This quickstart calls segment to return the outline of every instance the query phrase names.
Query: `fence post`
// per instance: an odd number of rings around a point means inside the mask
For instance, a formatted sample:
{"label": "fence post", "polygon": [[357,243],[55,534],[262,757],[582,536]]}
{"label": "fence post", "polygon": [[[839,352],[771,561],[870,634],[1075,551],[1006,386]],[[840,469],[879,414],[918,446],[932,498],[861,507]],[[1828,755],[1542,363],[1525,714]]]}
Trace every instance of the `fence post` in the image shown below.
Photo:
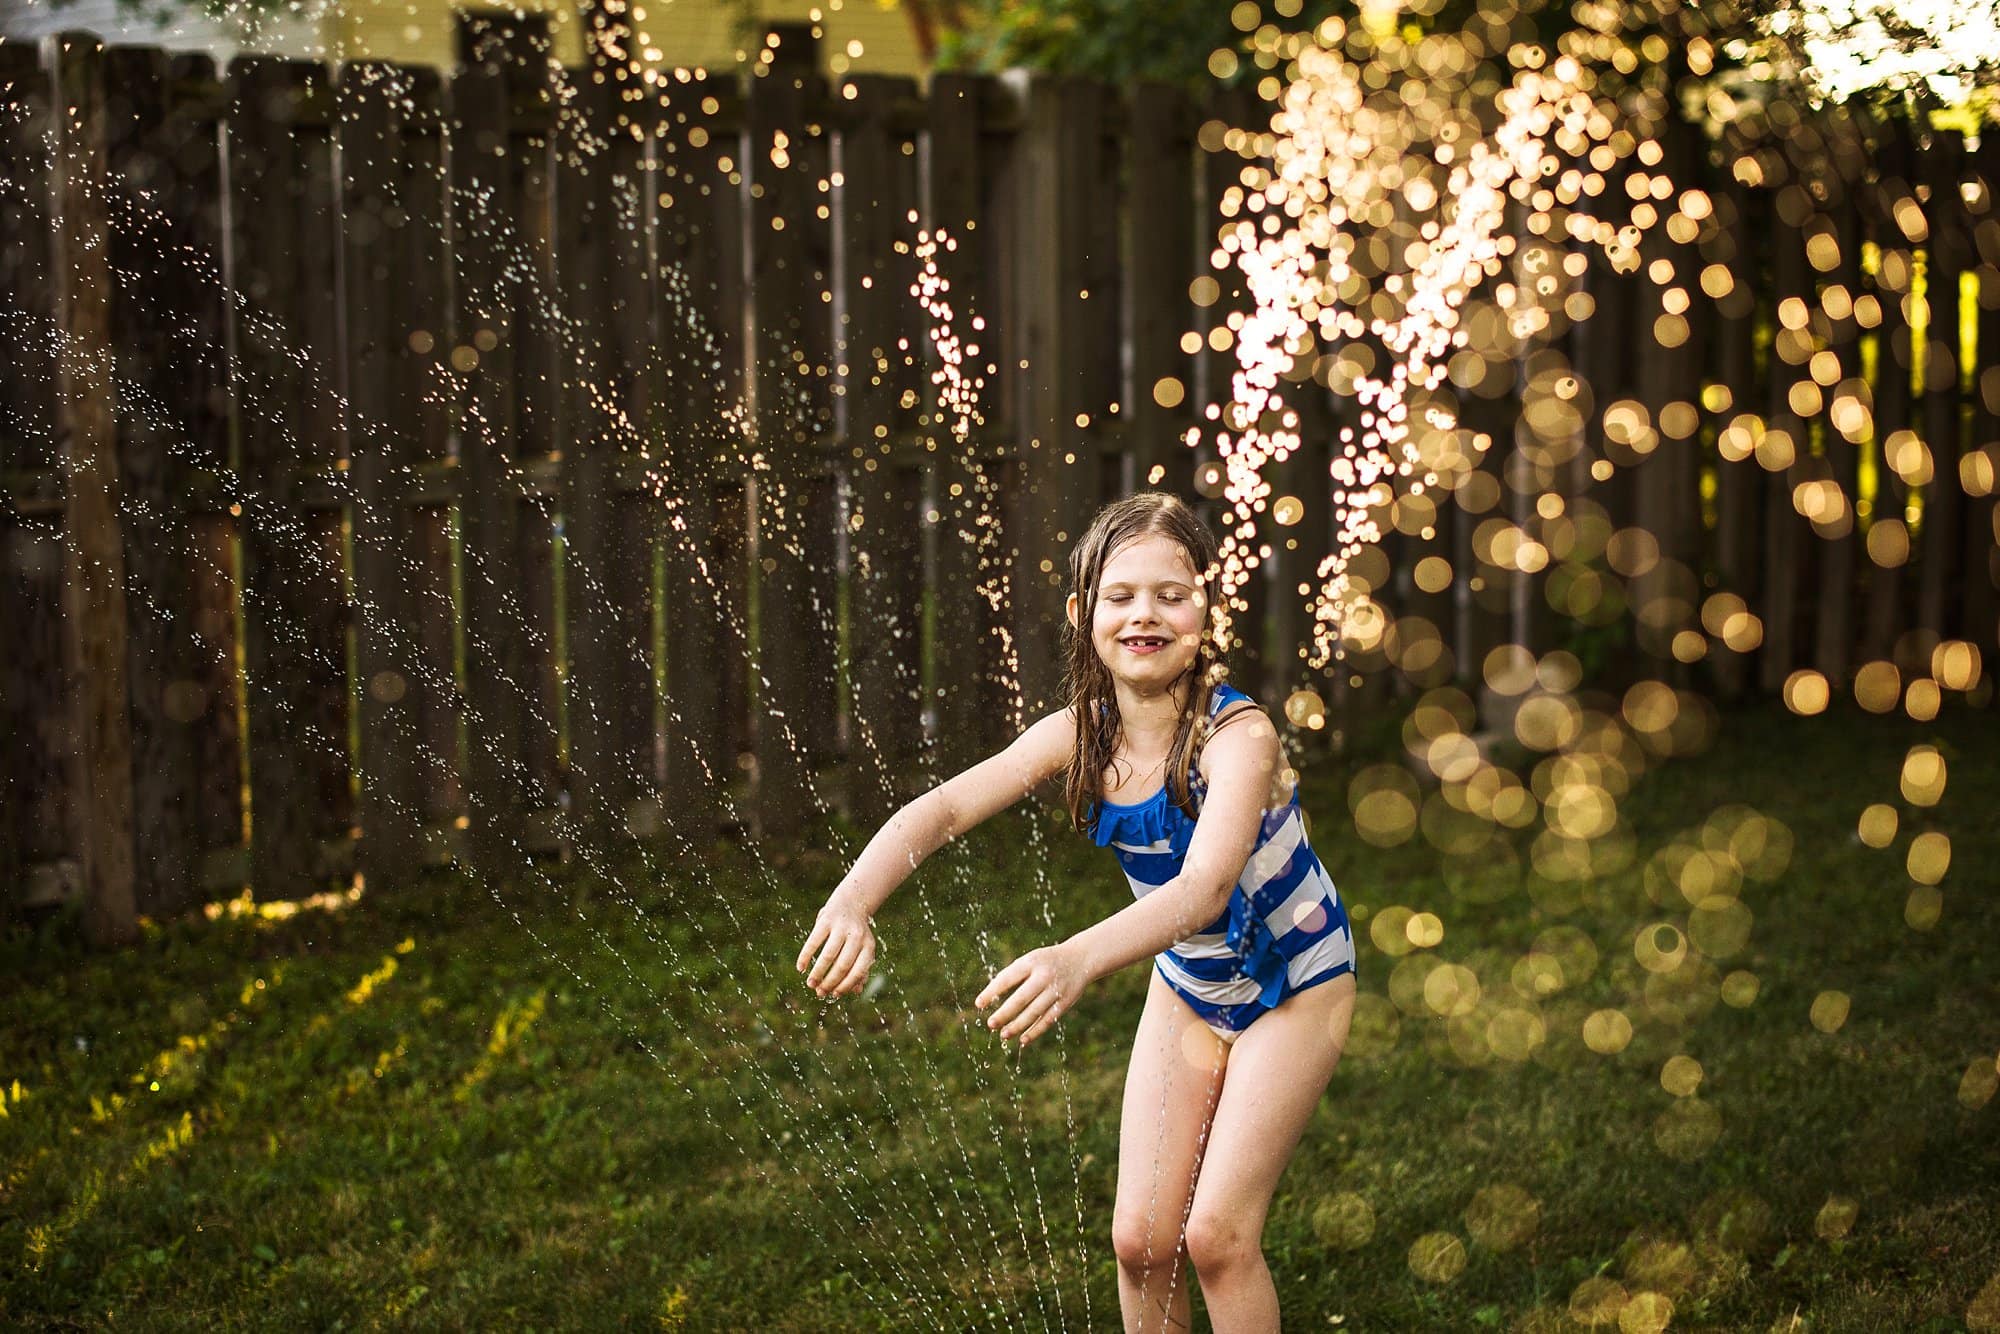
{"label": "fence post", "polygon": [[102,47],[93,35],[66,31],[44,44],[52,69],[59,137],[55,169],[55,285],[58,335],[67,350],[56,362],[56,423],[65,485],[64,658],[74,685],[81,803],[79,826],[85,929],[95,945],[128,943],[136,935],[132,768],[124,549],[120,526],[111,335],[106,91]]}

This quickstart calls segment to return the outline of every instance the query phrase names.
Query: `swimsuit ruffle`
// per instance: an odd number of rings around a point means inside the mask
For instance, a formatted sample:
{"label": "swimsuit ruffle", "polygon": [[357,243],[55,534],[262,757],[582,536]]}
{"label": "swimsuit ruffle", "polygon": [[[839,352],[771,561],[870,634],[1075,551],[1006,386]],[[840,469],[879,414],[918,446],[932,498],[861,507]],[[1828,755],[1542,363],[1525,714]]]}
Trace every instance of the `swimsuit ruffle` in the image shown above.
{"label": "swimsuit ruffle", "polygon": [[1256,1002],[1266,1009],[1275,1008],[1282,998],[1288,975],[1288,961],[1280,952],[1276,938],[1247,895],[1239,887],[1232,890],[1228,908],[1226,944],[1240,959],[1244,975],[1255,979],[1261,986]]}
{"label": "swimsuit ruffle", "polygon": [[1196,824],[1170,802],[1164,789],[1145,802],[1131,807],[1098,806],[1092,836],[1095,845],[1104,846],[1117,842],[1133,846],[1150,847],[1165,838],[1174,857],[1184,856],[1191,842]]}
{"label": "swimsuit ruffle", "polygon": [[[1233,887],[1227,910],[1226,945],[1240,960],[1243,974],[1259,983],[1258,1004],[1269,1010],[1282,1000],[1290,966],[1265,920],[1240,886]],[[1099,806],[1092,838],[1099,847],[1115,842],[1149,848],[1165,838],[1175,858],[1184,857],[1196,826],[1160,792],[1147,802],[1127,807]]]}

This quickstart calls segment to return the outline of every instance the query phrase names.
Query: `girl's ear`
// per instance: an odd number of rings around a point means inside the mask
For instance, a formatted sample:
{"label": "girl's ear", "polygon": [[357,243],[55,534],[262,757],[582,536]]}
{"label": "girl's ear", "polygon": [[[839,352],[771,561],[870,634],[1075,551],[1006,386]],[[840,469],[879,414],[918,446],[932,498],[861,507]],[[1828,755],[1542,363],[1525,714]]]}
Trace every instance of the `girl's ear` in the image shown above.
{"label": "girl's ear", "polygon": [[1067,596],[1066,605],[1066,613],[1069,623],[1074,630],[1080,628],[1078,622],[1078,609],[1079,601],[1076,593],[1072,592]]}

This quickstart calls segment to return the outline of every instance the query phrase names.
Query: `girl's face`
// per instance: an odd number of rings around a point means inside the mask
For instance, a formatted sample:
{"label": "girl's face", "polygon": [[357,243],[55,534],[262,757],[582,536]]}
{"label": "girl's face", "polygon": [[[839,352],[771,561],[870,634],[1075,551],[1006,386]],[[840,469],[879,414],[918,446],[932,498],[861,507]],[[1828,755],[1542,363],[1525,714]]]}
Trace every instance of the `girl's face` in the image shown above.
{"label": "girl's face", "polygon": [[[1140,688],[1165,689],[1185,673],[1196,659],[1206,612],[1198,576],[1183,545],[1164,535],[1149,534],[1127,541],[1112,552],[1101,571],[1090,634],[1098,655],[1115,679]],[[1069,613],[1073,623],[1077,615],[1076,597],[1071,595]]]}

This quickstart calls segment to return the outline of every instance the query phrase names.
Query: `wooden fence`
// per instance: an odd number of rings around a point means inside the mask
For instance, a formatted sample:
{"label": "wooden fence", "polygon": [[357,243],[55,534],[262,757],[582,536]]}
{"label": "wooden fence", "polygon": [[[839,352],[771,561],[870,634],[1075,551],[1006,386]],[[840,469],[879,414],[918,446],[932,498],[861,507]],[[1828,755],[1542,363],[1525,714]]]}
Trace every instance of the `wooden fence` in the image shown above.
{"label": "wooden fence", "polygon": [[[80,890],[100,936],[239,884],[288,898],[359,870],[389,880],[456,856],[500,874],[526,856],[601,851],[664,830],[698,841],[732,818],[782,837],[830,800],[868,818],[1003,741],[1053,696],[1065,551],[1099,501],[1152,480],[1208,504],[1216,493],[1181,440],[1227,392],[1240,284],[1212,266],[1217,212],[1249,177],[1224,128],[1253,121],[1254,99],[1032,75],[820,79],[810,43],[787,33],[756,77],[639,85],[525,64],[433,71],[244,57],[228,66],[74,35],[0,47],[1,596],[12,641],[1,674],[0,884],[25,903]],[[1384,545],[1356,565],[1394,626],[1324,674],[1304,670],[1305,584],[1334,535],[1326,469],[1351,400],[1313,386],[1297,396],[1306,446],[1268,475],[1304,505],[1245,592],[1238,675],[1273,705],[1303,682],[1321,691],[1334,738],[1393,692],[1479,680],[1488,650],[1510,642],[1545,650],[1652,605],[1605,671],[1771,690],[1804,665],[1844,682],[1859,662],[1994,636],[1993,442],[2000,437],[2000,236],[1993,155],[1941,133],[1921,152],[1903,136],[1844,195],[1777,172],[1750,186],[1670,134],[1682,179],[1710,181],[1717,212],[1692,238],[1649,240],[1647,256],[1733,275],[1729,295],[1668,311],[1661,286],[1598,261],[1575,281],[1596,312],[1541,352],[1454,376],[1465,426],[1493,443],[1446,476],[1459,503],[1383,505]],[[931,402],[935,359],[912,285],[919,226],[952,235],[940,258],[984,414],[959,446]],[[1905,428],[1929,443],[1914,546],[1875,553],[1869,515],[1814,542],[1799,486],[1829,478],[1886,515],[1912,499],[1884,444]],[[1860,449],[1800,416],[1781,369],[1826,348],[1873,392],[1875,428]],[[1553,451],[1535,405],[1564,366],[1586,376],[1599,408],[1627,399],[1646,409],[1649,439],[1590,415]],[[1761,642],[1689,658],[1672,636],[1727,612],[1717,593],[1757,608]],[[1880,323],[1794,323],[1786,299],[1837,282],[1879,298]],[[1800,444],[1776,469],[1733,461],[1746,410]],[[1654,533],[1659,559],[1597,558],[1576,594],[1595,524]],[[1494,550],[1511,532],[1547,541],[1551,568],[1532,573]],[[1928,343],[1910,340],[1916,265],[1928,291]],[[1300,369],[1339,389],[1343,365],[1333,348]],[[1593,460],[1622,464],[1593,489]],[[1688,335],[1662,349],[1662,317]]]}

